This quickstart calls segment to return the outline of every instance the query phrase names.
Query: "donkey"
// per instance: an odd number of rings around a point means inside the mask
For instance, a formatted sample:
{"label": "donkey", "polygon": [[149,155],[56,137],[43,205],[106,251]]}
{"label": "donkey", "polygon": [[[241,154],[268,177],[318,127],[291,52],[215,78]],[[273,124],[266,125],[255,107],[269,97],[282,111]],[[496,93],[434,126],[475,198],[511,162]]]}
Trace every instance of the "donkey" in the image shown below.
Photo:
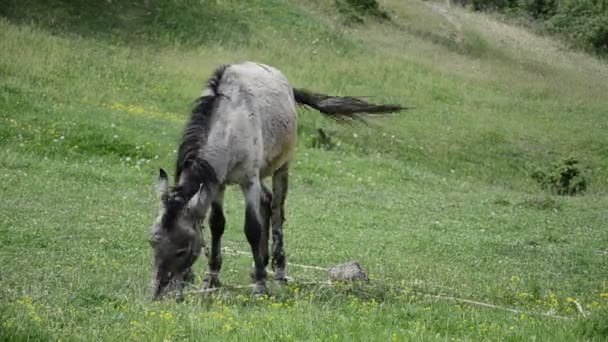
{"label": "donkey", "polygon": [[[211,235],[211,244],[208,259],[209,270],[204,280],[205,288],[220,287],[219,274],[222,265],[221,240],[225,227],[225,217],[223,211],[223,195],[227,185],[239,185],[245,197],[245,235],[251,247],[254,265],[252,276],[255,281],[253,295],[266,294],[266,268],[269,262],[268,237],[272,233],[272,264],[275,280],[286,282],[286,259],[283,242],[284,207],[288,189],[289,166],[296,148],[298,119],[296,104],[309,106],[337,120],[363,120],[359,113],[380,114],[402,111],[404,107],[397,105],[376,105],[351,97],[328,96],[294,88],[280,71],[270,66],[252,62],[245,62],[240,64],[224,65],[215,70],[201,96],[196,100],[190,119],[185,127],[177,155],[175,185],[169,190],[167,173],[161,168],[159,184],[160,211],[151,229],[150,242],[154,252],[153,299],[161,298],[171,282],[178,288],[178,299],[182,297],[185,282],[192,279],[191,267],[203,250],[202,223],[210,209],[209,224]],[[272,191],[263,186],[262,179],[272,176]]]}

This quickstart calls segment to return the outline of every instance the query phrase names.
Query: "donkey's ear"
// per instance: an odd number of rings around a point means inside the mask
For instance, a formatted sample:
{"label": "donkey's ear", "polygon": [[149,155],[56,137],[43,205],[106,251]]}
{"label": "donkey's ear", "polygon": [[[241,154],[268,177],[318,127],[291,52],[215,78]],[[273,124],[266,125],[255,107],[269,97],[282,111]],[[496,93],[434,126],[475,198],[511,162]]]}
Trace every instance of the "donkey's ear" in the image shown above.
{"label": "donkey's ear", "polygon": [[160,171],[159,178],[162,179],[168,179],[168,176],[165,170],[161,168],[159,171]]}
{"label": "donkey's ear", "polygon": [[198,207],[200,201],[203,194],[203,184],[200,184],[199,189],[196,193],[189,201],[188,205],[190,208],[194,208]]}
{"label": "donkey's ear", "polygon": [[159,178],[159,194],[162,201],[164,202],[168,196],[168,176],[166,172],[162,169],[160,169]]}
{"label": "donkey's ear", "polygon": [[205,193],[203,184],[199,185],[199,189],[193,197],[189,200],[188,204],[188,208],[199,216],[204,216],[205,212],[202,212],[203,207],[203,203],[206,199],[207,194]]}

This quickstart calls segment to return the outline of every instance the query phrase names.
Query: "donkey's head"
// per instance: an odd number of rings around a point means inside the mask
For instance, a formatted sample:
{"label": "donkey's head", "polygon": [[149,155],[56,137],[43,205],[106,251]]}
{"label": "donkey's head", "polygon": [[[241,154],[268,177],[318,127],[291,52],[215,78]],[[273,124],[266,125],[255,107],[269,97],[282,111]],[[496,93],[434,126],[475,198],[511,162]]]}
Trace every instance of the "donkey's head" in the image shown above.
{"label": "donkey's head", "polygon": [[169,194],[167,173],[161,169],[159,182],[160,204],[159,214],[151,227],[150,241],[154,254],[154,273],[153,277],[154,299],[160,299],[168,285],[173,281],[181,289],[184,279],[189,272],[190,268],[199,256],[203,245],[201,233],[200,220],[201,215],[197,212],[199,193],[189,200],[183,197],[178,190]]}

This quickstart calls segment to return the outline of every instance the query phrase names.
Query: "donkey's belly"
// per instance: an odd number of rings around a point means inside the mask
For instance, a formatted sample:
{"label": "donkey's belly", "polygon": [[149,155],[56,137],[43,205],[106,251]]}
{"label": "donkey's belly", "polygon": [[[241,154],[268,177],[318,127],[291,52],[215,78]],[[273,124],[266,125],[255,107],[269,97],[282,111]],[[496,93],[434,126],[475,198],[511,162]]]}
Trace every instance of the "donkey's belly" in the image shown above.
{"label": "donkey's belly", "polygon": [[[297,133],[295,129],[295,123],[294,127],[285,131],[280,140],[280,144],[271,147],[266,151],[271,152],[266,154],[264,162],[260,169],[260,177],[265,178],[273,175],[275,171],[293,158],[294,152],[297,142]],[[298,121],[294,121],[294,123]]]}
{"label": "donkey's belly", "polygon": [[272,176],[275,171],[282,166],[287,162],[291,160],[291,157],[293,153],[288,153],[290,154],[285,153],[287,154],[282,155],[279,157],[274,159],[267,163],[264,167],[260,169],[260,178],[266,178]]}
{"label": "donkey's belly", "polygon": [[[252,172],[254,172],[254,168],[245,167],[241,167],[244,165],[239,165],[227,173],[225,178],[224,183],[228,185],[243,184],[251,180]],[[291,155],[284,154],[264,165],[258,169],[260,179],[266,178],[272,176],[275,171],[291,159]]]}

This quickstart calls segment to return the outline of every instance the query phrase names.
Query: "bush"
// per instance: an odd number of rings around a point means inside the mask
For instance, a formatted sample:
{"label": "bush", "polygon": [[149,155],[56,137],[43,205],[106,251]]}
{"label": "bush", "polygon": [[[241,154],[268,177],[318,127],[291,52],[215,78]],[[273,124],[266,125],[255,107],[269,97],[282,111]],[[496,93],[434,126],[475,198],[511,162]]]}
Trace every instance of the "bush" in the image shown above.
{"label": "bush", "polygon": [[333,141],[332,136],[335,132],[329,133],[325,132],[323,129],[319,128],[317,131],[317,135],[311,137],[310,147],[315,148],[326,150],[332,150],[337,144]]}
{"label": "bush", "polygon": [[486,11],[490,10],[495,11],[504,11],[517,12],[536,19],[539,18],[547,18],[556,13],[559,2],[558,0],[458,0],[457,2],[464,5],[471,4],[474,10],[482,10]]}
{"label": "bush", "polygon": [[534,19],[548,19],[557,13],[558,7],[559,4],[557,0],[519,0],[518,6],[520,11],[523,11],[524,14]]}
{"label": "bush", "polygon": [[503,10],[509,8],[513,8],[517,6],[517,0],[471,0],[471,4],[474,10]]}
{"label": "bush", "polygon": [[586,181],[577,165],[578,161],[574,158],[570,157],[558,163],[555,163],[549,170],[537,170],[531,176],[540,184],[542,188],[550,190],[552,193],[560,195],[569,195],[571,196],[583,193],[586,189]]}
{"label": "bush", "polygon": [[455,0],[455,2],[464,6],[471,6],[474,10],[497,11],[530,18],[544,24],[549,31],[565,37],[570,44],[579,48],[604,54],[608,53],[608,0]]}
{"label": "bush", "polygon": [[608,0],[570,0],[568,1],[563,1],[558,12],[548,20],[548,26],[551,31],[558,33],[566,37],[575,46],[588,50],[592,50],[604,54],[608,52]]}
{"label": "bush", "polygon": [[360,23],[364,22],[364,16],[370,16],[385,20],[390,19],[388,13],[382,9],[376,0],[335,0],[336,6],[341,14],[345,16],[348,23]]}

